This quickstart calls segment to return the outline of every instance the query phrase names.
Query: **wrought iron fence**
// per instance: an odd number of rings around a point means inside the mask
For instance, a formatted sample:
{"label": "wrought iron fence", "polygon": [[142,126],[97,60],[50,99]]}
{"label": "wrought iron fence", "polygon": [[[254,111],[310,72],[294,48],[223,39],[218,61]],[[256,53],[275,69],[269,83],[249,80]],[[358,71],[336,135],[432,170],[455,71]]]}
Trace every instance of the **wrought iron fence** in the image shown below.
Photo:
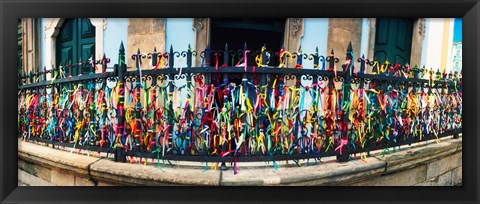
{"label": "wrought iron fence", "polygon": [[[18,135],[23,139],[47,142],[52,144],[115,154],[115,161],[126,161],[127,156],[132,156],[162,160],[178,160],[216,162],[265,161],[295,160],[337,155],[337,160],[346,161],[350,154],[360,153],[363,159],[371,150],[383,149],[387,151],[391,147],[453,135],[457,136],[461,132],[462,110],[462,79],[459,73],[447,74],[405,65],[382,63],[371,61],[363,57],[356,59],[349,44],[344,62],[337,67],[340,61],[333,52],[325,58],[318,53],[308,54],[301,51],[292,53],[282,50],[278,52],[267,51],[265,47],[257,51],[247,49],[239,50],[206,50],[199,53],[190,49],[182,52],[174,52],[172,46],[168,52],[136,53],[131,56],[136,63],[136,70],[127,71],[123,43],[119,51],[119,61],[113,68],[114,72],[107,72],[108,58],[60,66],[38,73],[20,74],[18,98]],[[201,67],[192,67],[192,57],[202,57]],[[313,69],[303,68],[303,60],[313,61]],[[178,67],[174,66],[175,59],[185,61]],[[371,75],[364,72],[368,66],[374,71]],[[294,68],[285,68],[289,63],[294,64]],[[354,66],[355,60],[360,64],[359,68]],[[247,64],[252,58],[256,64]],[[100,67],[103,73],[94,73]]]}

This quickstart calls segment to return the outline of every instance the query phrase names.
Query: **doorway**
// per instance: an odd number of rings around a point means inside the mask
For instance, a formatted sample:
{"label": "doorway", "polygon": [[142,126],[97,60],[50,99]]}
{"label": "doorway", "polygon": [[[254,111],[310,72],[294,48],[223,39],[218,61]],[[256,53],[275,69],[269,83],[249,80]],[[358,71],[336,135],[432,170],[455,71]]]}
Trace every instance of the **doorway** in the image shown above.
{"label": "doorway", "polygon": [[[228,49],[236,51],[244,49],[244,44],[247,43],[247,49],[254,51],[261,50],[262,46],[265,45],[268,51],[278,52],[282,47],[285,28],[285,23],[286,19],[236,19],[232,18],[228,19],[213,18],[211,23],[210,48],[214,50],[225,50],[225,44],[228,43]],[[275,66],[279,65],[278,60],[273,55],[268,65]],[[248,65],[255,66],[255,61],[253,57],[250,57],[248,61]],[[220,65],[224,64],[222,56],[219,60]],[[239,59],[238,55],[233,60],[235,64]],[[226,64],[232,67],[232,60]],[[215,62],[213,59],[211,65],[215,66]]]}
{"label": "doorway", "polygon": [[397,64],[404,65],[410,62],[410,58],[412,42],[413,23],[414,19],[410,19],[388,18],[377,18],[376,25],[376,32],[374,54],[374,58],[383,64],[388,60],[390,64]]}
{"label": "doorway", "polygon": [[[92,57],[93,59],[95,56],[95,26],[93,26],[88,18],[72,18],[70,19],[66,19],[62,25],[59,33],[56,39],[56,61],[57,65],[68,65],[71,61],[72,65],[81,61],[87,66],[88,59]],[[73,75],[77,75],[77,73],[72,73]]]}

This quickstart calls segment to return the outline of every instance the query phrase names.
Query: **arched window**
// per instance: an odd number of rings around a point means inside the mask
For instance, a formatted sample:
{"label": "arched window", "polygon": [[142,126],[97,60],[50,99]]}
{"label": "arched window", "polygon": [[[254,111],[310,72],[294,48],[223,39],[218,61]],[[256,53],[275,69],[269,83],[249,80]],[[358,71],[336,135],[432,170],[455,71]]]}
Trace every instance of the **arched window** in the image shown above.
{"label": "arched window", "polygon": [[[56,38],[56,65],[66,65],[72,62],[72,64],[82,61],[85,65],[89,58],[95,58],[95,27],[88,18],[77,18],[75,19],[66,19],[62,25],[59,33]],[[75,75],[78,73],[73,73],[71,74]]]}

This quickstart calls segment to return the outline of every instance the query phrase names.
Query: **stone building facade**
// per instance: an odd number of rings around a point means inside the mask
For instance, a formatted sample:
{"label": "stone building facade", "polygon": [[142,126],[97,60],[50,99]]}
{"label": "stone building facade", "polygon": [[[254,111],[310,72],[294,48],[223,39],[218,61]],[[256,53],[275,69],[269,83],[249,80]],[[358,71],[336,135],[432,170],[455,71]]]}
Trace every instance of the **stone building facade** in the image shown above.
{"label": "stone building facade", "polygon": [[[360,18],[289,18],[276,20],[281,24],[276,23],[256,24],[255,20],[247,22],[242,21],[220,24],[223,28],[234,29],[243,32],[257,33],[255,37],[246,37],[245,42],[256,38],[269,40],[268,34],[261,34],[273,31],[281,33],[280,39],[281,47],[292,53],[301,50],[306,53],[314,53],[317,47],[320,55],[328,56],[333,48],[338,57],[343,61],[348,43],[351,42],[355,57],[364,56],[369,59],[376,59],[383,51],[385,58],[394,63],[399,61],[420,67],[424,66],[428,68],[452,71],[453,63],[453,28],[456,21],[450,18],[440,19],[421,18],[415,19],[402,19],[394,22],[390,19]],[[152,52],[155,47],[158,52],[164,52],[172,46],[176,50],[187,50],[189,45],[196,51],[203,51],[222,35],[215,29],[219,26],[215,19],[207,18],[144,18],[140,19],[102,18],[89,18],[90,28],[79,25],[80,32],[90,32],[90,37],[94,42],[91,47],[91,57],[99,59],[105,54],[112,62],[109,66],[117,63],[119,42],[124,42],[127,56],[134,54],[139,49],[145,53]],[[59,34],[63,29],[65,19],[57,18],[47,18],[35,19],[21,19],[19,23],[19,31],[22,50],[20,55],[19,66],[24,71],[48,69],[59,64],[58,57],[62,55],[59,44],[63,42]],[[389,54],[389,49],[395,49],[402,52],[395,58],[391,58],[393,51]],[[130,69],[135,68],[134,61],[127,57],[127,64]],[[197,55],[193,66],[200,66],[201,60]],[[312,67],[312,63],[307,60],[303,63],[305,68]],[[250,49],[259,50],[261,46],[257,47],[250,45]],[[73,63],[81,59],[71,59]]]}

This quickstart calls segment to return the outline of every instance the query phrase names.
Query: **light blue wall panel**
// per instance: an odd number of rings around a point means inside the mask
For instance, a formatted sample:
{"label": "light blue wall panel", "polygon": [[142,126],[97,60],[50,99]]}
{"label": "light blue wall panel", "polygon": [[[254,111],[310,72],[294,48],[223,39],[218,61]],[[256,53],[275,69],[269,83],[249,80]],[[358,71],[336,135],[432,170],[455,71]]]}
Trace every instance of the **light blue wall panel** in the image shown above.
{"label": "light blue wall panel", "polygon": [[[113,65],[118,63],[118,55],[120,44],[122,40],[126,51],[128,50],[127,46],[128,26],[128,18],[107,18],[106,21],[106,28],[104,32],[103,40],[104,52],[108,58],[110,58],[111,62],[108,66],[113,68]],[[127,63],[130,58],[129,56],[125,56]]]}
{"label": "light blue wall panel", "polygon": [[[194,44],[195,38],[194,31],[192,27],[193,23],[193,18],[167,18],[166,23],[166,51],[169,51],[171,46],[173,46],[174,51],[180,51],[187,51],[189,43],[193,50],[195,46]],[[175,59],[174,67],[181,67],[179,66],[186,67],[186,59],[182,59],[182,57]]]}
{"label": "light blue wall panel", "polygon": [[[326,56],[327,52],[328,28],[328,18],[305,18],[304,25],[304,34],[301,40],[301,47],[303,51],[310,54],[315,52],[316,47],[318,46],[319,54],[325,56]],[[303,60],[303,67],[308,68],[313,68],[313,61],[309,60]]]}

